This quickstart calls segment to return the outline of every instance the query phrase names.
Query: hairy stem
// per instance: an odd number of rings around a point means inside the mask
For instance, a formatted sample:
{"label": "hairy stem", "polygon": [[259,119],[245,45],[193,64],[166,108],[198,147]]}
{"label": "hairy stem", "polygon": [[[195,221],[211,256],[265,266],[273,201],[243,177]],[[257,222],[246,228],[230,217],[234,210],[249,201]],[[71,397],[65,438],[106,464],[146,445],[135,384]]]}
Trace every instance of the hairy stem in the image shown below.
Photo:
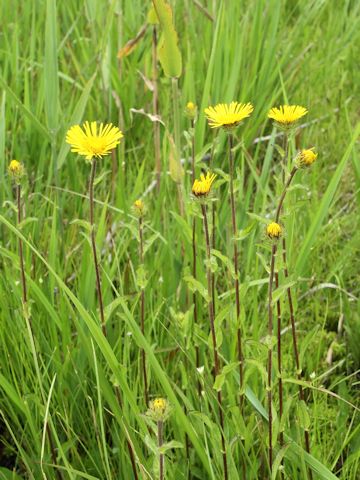
{"label": "hairy stem", "polygon": [[[197,278],[197,264],[196,259],[197,255],[196,240],[196,218],[194,215],[192,225],[192,274],[195,279]],[[192,173],[191,177],[193,185],[196,177],[195,166],[195,123],[193,119],[191,121],[192,134],[191,161],[191,169]],[[194,291],[193,295],[194,315],[194,324],[197,325],[198,323],[197,293]],[[197,370],[200,366],[199,346],[195,344],[195,360]],[[201,384],[199,379],[197,383],[198,394],[200,399],[201,391]]]}
{"label": "hairy stem", "polygon": [[[294,357],[295,361],[297,378],[301,380],[301,371],[298,348],[295,318],[293,304],[291,288],[287,288],[287,294],[290,316],[293,343]],[[288,188],[297,170],[294,166],[286,183],[285,182],[285,168],[287,163],[289,148],[289,138],[286,134],[285,139],[284,157],[285,163],[283,171],[283,178],[284,188],[277,210],[277,218],[279,218],[281,213],[283,203]],[[286,281],[289,276],[287,265],[287,259],[286,240],[284,236],[282,239],[282,252],[284,267],[284,274]],[[310,444],[309,431],[305,430],[304,433],[306,451],[310,454]],[[300,400],[305,400],[302,386],[299,384],[299,396]],[[309,474],[310,480],[312,480],[312,472],[309,468]]]}
{"label": "hairy stem", "polygon": [[[212,279],[210,265],[210,253],[211,249],[208,224],[206,207],[203,203],[201,206],[202,210],[205,237],[206,245],[207,267],[206,271],[207,275],[208,297],[209,295],[208,309],[212,339],[213,346],[214,366],[214,380],[215,380],[220,370],[220,365],[217,347],[217,342],[215,326],[215,314],[213,305],[212,284]],[[222,451],[224,470],[224,480],[228,480],[227,459],[224,432],[224,422],[221,390],[217,390],[217,396],[219,409],[219,413],[221,432]]]}
{"label": "hairy stem", "polygon": [[[146,357],[145,350],[141,349],[142,364],[143,384],[144,388],[145,404],[148,405],[148,387],[146,367]],[[144,288],[141,288],[140,307],[140,321],[141,331],[144,336],[145,334],[145,292]],[[143,248],[143,219],[141,215],[139,218],[139,250],[140,262],[143,266],[144,261]]]}
{"label": "hairy stem", "polygon": [[104,336],[106,336],[106,329],[104,311],[101,284],[99,268],[97,256],[96,245],[95,231],[94,216],[94,182],[96,170],[96,158],[93,158],[91,164],[91,171],[89,185],[90,214],[91,236],[91,241],[93,257],[94,264],[96,276],[96,285],[98,297],[100,314],[101,321],[101,325]]}
{"label": "hairy stem", "polygon": [[269,339],[268,354],[268,383],[267,387],[268,391],[268,429],[269,445],[268,450],[270,473],[270,475],[272,471],[273,455],[272,432],[272,422],[273,418],[272,411],[272,346],[273,324],[273,307],[272,303],[273,285],[275,265],[275,260],[277,248],[275,241],[272,246],[271,257],[269,280],[268,299],[268,335]]}
{"label": "hairy stem", "polygon": [[[158,432],[158,445],[160,448],[163,444],[163,422],[164,421],[160,420],[157,422]],[[164,478],[164,454],[160,453],[159,458],[159,480],[163,480]]]}
{"label": "hairy stem", "polygon": [[[283,413],[283,394],[282,371],[282,362],[281,329],[281,304],[279,299],[277,302],[277,356],[279,379],[279,421],[281,422],[282,417]],[[277,289],[279,286],[279,277],[278,272],[275,272],[275,288]],[[279,436],[279,442],[282,447],[284,442],[283,437],[283,433],[284,432],[280,431]]]}
{"label": "hairy stem", "polygon": [[243,361],[242,338],[240,323],[240,306],[239,283],[238,254],[236,236],[237,232],[235,203],[234,192],[234,169],[233,146],[233,136],[231,133],[228,135],[229,149],[230,177],[230,197],[232,221],[233,241],[233,258],[235,278],[235,285],[236,313],[236,320],[238,325],[237,330],[237,344],[240,380],[240,410],[243,411],[243,396],[242,392],[243,384]]}
{"label": "hairy stem", "polygon": [[[23,247],[22,240],[20,237],[18,241],[19,249],[19,256],[21,275],[22,297],[23,304],[26,305],[27,303],[27,289],[25,275],[25,269],[23,251]],[[22,220],[21,209],[21,185],[17,183],[16,187],[17,207],[17,222],[19,227]]]}

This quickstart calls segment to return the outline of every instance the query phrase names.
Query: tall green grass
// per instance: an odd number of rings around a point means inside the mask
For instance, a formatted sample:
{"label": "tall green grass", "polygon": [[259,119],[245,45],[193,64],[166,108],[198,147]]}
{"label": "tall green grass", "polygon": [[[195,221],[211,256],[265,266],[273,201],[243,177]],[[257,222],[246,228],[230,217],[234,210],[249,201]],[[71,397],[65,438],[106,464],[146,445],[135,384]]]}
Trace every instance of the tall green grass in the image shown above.
{"label": "tall green grass", "polygon": [[[0,2],[0,64],[0,237],[0,350],[1,478],[56,478],[56,469],[66,479],[133,478],[126,439],[134,448],[139,478],[157,478],[153,430],[147,419],[140,371],[139,348],[146,351],[151,398],[164,395],[173,406],[173,414],[165,425],[165,441],[179,441],[183,447],[166,451],[166,479],[217,479],[222,477],[221,439],[211,372],[206,304],[199,293],[199,327],[193,325],[188,276],[191,270],[191,220],[198,212],[190,198],[190,150],[188,118],[181,114],[180,124],[184,178],[185,217],[180,217],[176,186],[168,172],[170,147],[165,130],[173,131],[171,84],[160,69],[159,82],[163,176],[160,191],[149,187],[154,179],[153,127],[149,118],[130,109],[152,110],[152,94],[143,78],[151,78],[151,28],[131,54],[119,61],[116,53],[145,23],[150,3],[126,0],[67,2]],[[248,479],[269,478],[266,462],[266,312],[268,247],[263,239],[263,220],[273,217],[281,172],[275,130],[265,117],[270,106],[288,101],[308,106],[309,114],[293,146],[316,146],[320,157],[311,170],[299,176],[287,199],[285,229],[296,304],[300,349],[309,407],[312,457],[302,449],[303,412],[299,411],[290,329],[283,332],[286,446],[275,451],[274,479],[284,457],[285,478],[307,479],[309,464],[316,478],[356,480],[360,475],[358,374],[360,366],[359,335],[359,251],[358,216],[360,181],[358,161],[359,116],[357,111],[360,4],[349,1],[194,1],[172,2],[183,60],[183,73],[179,80],[181,113],[189,99],[197,103],[200,113],[195,129],[197,167],[206,166],[204,158],[215,141],[213,167],[218,174],[216,235],[217,241],[217,326],[223,364],[227,366],[223,388],[226,436],[230,479],[242,479],[241,460],[245,460]],[[239,417],[233,287],[228,265],[232,250],[227,186],[226,135],[213,136],[202,112],[207,105],[234,99],[254,103],[255,112],[237,132],[236,189],[238,227],[245,237],[239,242],[246,387],[245,417]],[[86,119],[111,121],[121,127],[126,137],[114,157],[107,157],[99,167],[96,189],[97,243],[101,264],[108,337],[103,337],[98,320],[90,242],[84,219],[88,218],[87,184],[89,171],[85,161],[70,153],[64,137],[68,126]],[[139,329],[140,274],[137,247],[137,220],[132,215],[131,204],[142,195],[148,211],[145,223],[146,312],[145,335]],[[13,157],[24,162],[28,173],[23,196],[28,220],[17,229],[12,189],[6,166]],[[20,237],[24,243],[33,343],[23,316],[17,242]],[[48,424],[55,446],[58,465],[53,466],[46,429]],[[195,369],[195,344],[199,345],[204,371]],[[205,251],[198,218],[198,248],[201,259]],[[198,263],[198,280],[205,286],[205,264]],[[288,310],[282,296],[283,326],[288,327]],[[203,396],[197,396],[197,382],[201,381]],[[332,364],[325,359],[332,346]],[[206,7],[212,21],[196,4]]]}

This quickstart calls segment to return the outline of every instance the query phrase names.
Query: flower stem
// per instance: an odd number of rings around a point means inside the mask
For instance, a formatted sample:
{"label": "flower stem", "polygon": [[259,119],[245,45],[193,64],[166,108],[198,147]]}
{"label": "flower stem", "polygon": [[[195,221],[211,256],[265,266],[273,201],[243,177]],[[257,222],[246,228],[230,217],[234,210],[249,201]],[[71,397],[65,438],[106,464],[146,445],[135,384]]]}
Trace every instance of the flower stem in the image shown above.
{"label": "flower stem", "polygon": [[[213,304],[212,285],[212,280],[210,264],[210,240],[207,216],[206,205],[202,204],[201,206],[202,210],[206,246],[207,266],[206,272],[207,276],[208,294],[209,299],[208,306],[210,325],[213,346],[214,366],[214,380],[215,380],[220,370],[220,364],[218,355],[216,334],[215,325],[215,313]],[[222,395],[221,390],[217,390],[217,396],[219,409],[219,413],[221,432],[222,451],[224,471],[224,480],[228,480],[227,459],[224,432],[224,422],[222,402]]]}
{"label": "flower stem", "polygon": [[104,311],[99,268],[97,256],[96,245],[95,231],[94,216],[94,182],[96,170],[96,158],[93,158],[91,162],[91,171],[89,185],[90,214],[91,236],[91,241],[93,257],[94,264],[96,276],[96,285],[98,297],[100,314],[101,321],[101,325],[104,336],[106,336],[106,329]]}
{"label": "flower stem", "polygon": [[[279,385],[279,421],[281,422],[282,417],[283,413],[283,395],[282,372],[282,360],[281,355],[282,357],[281,338],[281,304],[279,299],[277,302],[277,359],[278,363]],[[279,277],[278,272],[275,272],[275,288],[277,289],[279,286]],[[279,437],[279,442],[282,447],[284,442],[283,436],[283,432],[284,431],[280,430]]]}
{"label": "flower stem", "polygon": [[[197,255],[196,240],[196,218],[194,215],[192,225],[192,264],[192,274],[195,279],[197,278],[197,264],[196,259]],[[193,118],[191,121],[192,136],[191,149],[191,168],[192,173],[191,177],[192,181],[192,185],[194,183],[196,174],[195,169],[195,122]],[[198,318],[197,297],[196,290],[193,294],[194,316],[194,324],[197,325],[198,323]],[[200,366],[199,346],[195,344],[195,360],[197,370]],[[201,394],[201,384],[199,379],[197,385],[199,399]]]}
{"label": "flower stem", "polygon": [[[293,342],[294,357],[296,366],[297,378],[301,380],[301,370],[298,349],[296,328],[293,304],[291,288],[287,288],[287,295],[290,314],[290,318]],[[277,219],[280,216],[284,199],[288,188],[297,170],[297,167],[293,167],[287,182],[285,184],[285,167],[283,171],[283,178],[284,188],[277,210]],[[286,281],[289,276],[287,265],[287,259],[286,240],[284,236],[282,239],[282,252],[284,267],[284,274]],[[304,430],[305,444],[305,449],[310,455],[310,445],[309,430]],[[289,148],[289,138],[286,134],[285,139],[284,158],[286,167]],[[299,396],[300,400],[305,400],[303,390],[301,385],[299,385]],[[312,480],[312,472],[309,468],[309,474],[310,480]]]}
{"label": "flower stem", "polygon": [[241,413],[243,412],[243,395],[242,391],[243,385],[243,361],[242,340],[242,336],[240,324],[240,312],[241,314],[240,306],[239,283],[238,255],[236,235],[237,231],[236,218],[234,191],[234,169],[233,146],[233,136],[231,133],[228,135],[229,151],[230,175],[230,197],[232,221],[233,239],[233,258],[235,278],[235,288],[236,310],[236,320],[238,325],[237,330],[237,344],[240,380],[240,393],[239,402]]}
{"label": "flower stem", "polygon": [[[153,95],[152,102],[153,100],[153,112],[156,117],[159,113],[158,82],[157,81],[158,76],[157,43],[157,28],[154,24],[152,35],[152,73]],[[153,122],[154,136],[155,167],[156,175],[157,189],[160,190],[161,168],[161,163],[160,140],[160,125],[158,121]]]}
{"label": "flower stem", "polygon": [[[18,241],[19,249],[19,255],[21,275],[22,295],[22,299],[24,306],[27,304],[27,291],[25,275],[25,268],[24,264],[23,247],[22,240],[20,237]],[[22,219],[21,212],[21,185],[17,183],[16,187],[17,207],[17,221],[19,227]]]}
{"label": "flower stem", "polygon": [[[164,421],[160,420],[157,422],[158,434],[158,445],[160,448],[163,444],[163,422]],[[163,480],[164,478],[164,454],[160,453],[159,456],[159,480]]]}
{"label": "flower stem", "polygon": [[[145,350],[141,348],[142,366],[143,380],[145,401],[146,407],[148,404],[148,386],[146,368],[146,357]],[[144,336],[145,334],[145,292],[144,288],[141,288],[140,307],[140,319],[141,331]],[[143,220],[142,216],[139,216],[139,249],[140,261],[142,265],[144,263],[143,246]]]}
{"label": "flower stem", "polygon": [[[300,362],[297,341],[297,337],[295,317],[291,290],[290,286],[287,290],[287,295],[289,308],[292,334],[294,355],[296,370],[297,378],[301,381],[302,373]],[[284,273],[286,280],[289,276],[287,265],[286,242],[284,237],[282,244],[283,249],[283,253]],[[310,445],[310,438],[308,430],[304,430],[305,446],[307,453],[311,454]],[[305,401],[305,398],[302,386],[299,384],[299,399]],[[310,480],[312,480],[312,472],[309,468],[309,474]]]}
{"label": "flower stem", "polygon": [[275,260],[277,248],[275,241],[272,246],[271,257],[269,280],[268,303],[268,335],[269,339],[268,354],[268,383],[267,387],[268,391],[268,430],[269,444],[268,451],[269,459],[270,475],[272,471],[273,456],[272,433],[272,419],[273,421],[272,412],[272,346],[273,324],[273,308],[272,301],[273,285],[275,265]]}

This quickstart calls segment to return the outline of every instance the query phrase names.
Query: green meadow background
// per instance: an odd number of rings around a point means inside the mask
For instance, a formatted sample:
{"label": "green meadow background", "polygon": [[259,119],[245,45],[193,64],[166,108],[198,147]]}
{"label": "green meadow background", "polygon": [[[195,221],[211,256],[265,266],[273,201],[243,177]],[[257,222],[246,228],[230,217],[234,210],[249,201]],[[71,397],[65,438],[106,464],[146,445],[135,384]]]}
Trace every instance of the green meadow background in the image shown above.
{"label": "green meadow background", "polygon": [[[299,148],[315,146],[320,155],[311,169],[299,173],[286,201],[285,228],[308,410],[299,407],[288,309],[283,295],[283,350],[285,401],[285,448],[276,447],[273,478],[307,479],[312,468],[314,479],[360,479],[359,373],[360,369],[359,204],[360,200],[359,125],[360,2],[347,0],[185,0],[171,1],[183,64],[179,87],[182,171],[174,161],[167,133],[174,130],[171,82],[159,66],[158,77],[162,173],[160,190],[154,186],[154,140],[152,119],[131,109],[152,113],[152,24],[130,54],[119,59],[116,54],[146,24],[151,2],[136,0],[27,0],[0,1],[0,464],[0,479],[134,479],[126,439],[133,445],[139,479],[158,479],[156,438],[153,425],[144,415],[147,410],[140,373],[140,347],[146,350],[151,399],[158,395],[168,399],[173,411],[165,426],[165,441],[169,442],[165,462],[167,479],[222,479],[222,454],[215,393],[211,376],[212,360],[206,304],[198,284],[199,326],[194,326],[191,286],[191,227],[193,215],[197,215],[198,279],[205,288],[204,244],[199,210],[191,199],[190,148],[191,133],[184,109],[189,99],[199,105],[195,133],[197,171],[204,167],[213,146],[213,168],[218,175],[216,187],[216,247],[222,254],[216,260],[216,322],[223,365],[229,365],[224,374],[223,394],[226,444],[230,479],[244,479],[241,465],[246,464],[246,479],[270,479],[267,465],[266,376],[267,293],[269,246],[264,236],[264,221],[273,217],[280,188],[280,157],[275,145],[282,141],[266,115],[270,107],[284,103],[304,105],[310,110],[292,143],[292,154]],[[236,131],[236,194],[238,227],[242,232],[239,257],[246,382],[245,415],[239,416],[234,309],[234,293],[228,265],[232,250],[227,184],[228,165],[225,133],[213,134],[202,112],[207,105],[234,100],[254,103],[254,113]],[[109,121],[120,127],[125,137],[114,154],[98,162],[98,180],[95,188],[97,237],[108,332],[106,340],[99,325],[89,234],[87,190],[90,164],[70,151],[64,139],[69,126],[87,120]],[[26,220],[17,228],[13,187],[6,168],[13,157],[24,163],[27,173],[22,191]],[[145,267],[139,263],[137,223],[131,205],[141,197],[147,206],[145,229]],[[29,320],[23,318],[17,239],[23,238],[29,299]],[[139,330],[140,287],[145,286],[145,337]],[[310,426],[311,457],[303,451],[303,426]],[[202,370],[195,367],[195,344],[200,348]],[[185,204],[184,215],[179,212],[178,190]],[[277,408],[277,388],[275,384],[273,407]],[[283,475],[278,471],[283,457]]]}

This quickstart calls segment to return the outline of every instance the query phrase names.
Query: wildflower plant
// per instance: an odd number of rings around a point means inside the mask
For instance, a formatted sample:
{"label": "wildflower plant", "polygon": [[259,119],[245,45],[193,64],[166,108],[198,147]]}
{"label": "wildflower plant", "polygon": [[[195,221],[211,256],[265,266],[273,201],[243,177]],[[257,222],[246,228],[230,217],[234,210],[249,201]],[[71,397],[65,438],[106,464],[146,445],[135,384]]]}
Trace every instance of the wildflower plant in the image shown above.
{"label": "wildflower plant", "polygon": [[240,304],[239,274],[238,261],[238,250],[236,238],[237,233],[236,209],[234,191],[234,154],[233,150],[234,144],[233,129],[240,124],[241,121],[250,116],[254,109],[252,103],[241,103],[234,101],[229,104],[219,104],[213,107],[209,107],[204,110],[207,117],[210,128],[223,128],[228,134],[229,160],[229,164],[230,186],[229,184],[233,240],[234,285],[235,289],[236,311],[237,335],[237,345],[240,380],[240,391],[239,404],[242,413],[243,395],[242,391],[244,379],[242,333],[240,322],[241,309]]}
{"label": "wildflower plant", "polygon": [[164,423],[169,417],[171,413],[171,407],[169,403],[166,399],[160,397],[156,398],[150,402],[146,415],[150,418],[156,423],[157,427],[157,438],[159,453],[159,480],[163,480],[165,475],[164,454],[162,451],[164,437],[163,433]]}
{"label": "wildflower plant", "polygon": [[[317,160],[317,154],[313,149],[303,149],[297,155],[291,169],[290,173],[286,179],[286,166],[288,162],[289,148],[289,136],[295,131],[299,119],[306,115],[308,110],[303,107],[285,105],[279,108],[274,108],[270,110],[268,117],[273,119],[278,127],[284,130],[285,142],[285,146],[283,156],[284,163],[283,168],[283,190],[280,196],[276,211],[275,220],[267,226],[266,233],[273,241],[271,256],[269,280],[268,319],[268,333],[270,338],[272,337],[273,317],[272,293],[274,281],[277,289],[279,286],[279,277],[277,272],[275,272],[275,260],[278,247],[278,241],[281,236],[282,256],[285,279],[289,277],[287,265],[286,241],[279,223],[285,198],[292,181],[296,173],[300,169],[308,168]],[[272,470],[273,449],[272,438],[272,369],[272,345],[269,345],[268,356],[268,386],[269,446],[269,458],[270,470]],[[277,329],[278,368],[279,376],[279,416],[281,421],[283,410],[283,390],[281,374],[281,314],[280,301],[277,299],[277,314],[278,318]],[[300,380],[300,365],[296,330],[292,295],[290,286],[286,289],[289,306],[295,361],[298,377]],[[309,431],[304,429],[306,451],[310,454],[310,446]],[[303,390],[301,385],[299,385],[299,395],[300,401],[304,400]],[[280,444],[283,445],[283,434],[281,430],[280,435]],[[309,472],[310,478],[312,478],[311,470]]]}
{"label": "wildflower plant", "polygon": [[90,122],[86,121],[82,128],[78,125],[74,125],[68,131],[66,137],[66,142],[71,145],[71,151],[82,156],[91,163],[91,170],[89,182],[90,221],[91,233],[91,242],[96,278],[96,284],[98,296],[102,333],[106,336],[106,329],[104,309],[98,258],[97,259],[94,213],[94,183],[96,171],[97,160],[109,155],[121,141],[123,135],[119,128],[111,124],[105,124],[101,123],[99,129],[96,122]]}
{"label": "wildflower plant", "polygon": [[[8,167],[8,171],[10,176],[13,180],[16,186],[16,192],[17,214],[17,222],[18,228],[22,221],[21,187],[22,183],[25,174],[25,169],[23,164],[17,160],[13,159],[10,163]],[[19,253],[19,257],[21,277],[22,295],[23,307],[27,310],[27,289],[25,273],[25,267],[23,249],[23,243],[20,237],[18,243]]]}
{"label": "wildflower plant", "polygon": [[[214,381],[215,381],[220,372],[220,362],[218,350],[218,344],[215,326],[215,312],[214,297],[211,267],[211,248],[208,221],[207,212],[207,200],[211,192],[212,186],[215,179],[216,175],[208,171],[206,175],[202,174],[200,175],[200,179],[195,179],[192,189],[192,193],[199,202],[201,206],[203,221],[204,232],[206,248],[206,274],[207,282],[208,304],[208,314],[209,318],[212,341],[214,364]],[[221,435],[223,455],[224,479],[227,480],[228,475],[227,459],[224,432],[224,423],[222,399],[222,394],[221,389],[217,389],[217,396],[221,431]]]}

